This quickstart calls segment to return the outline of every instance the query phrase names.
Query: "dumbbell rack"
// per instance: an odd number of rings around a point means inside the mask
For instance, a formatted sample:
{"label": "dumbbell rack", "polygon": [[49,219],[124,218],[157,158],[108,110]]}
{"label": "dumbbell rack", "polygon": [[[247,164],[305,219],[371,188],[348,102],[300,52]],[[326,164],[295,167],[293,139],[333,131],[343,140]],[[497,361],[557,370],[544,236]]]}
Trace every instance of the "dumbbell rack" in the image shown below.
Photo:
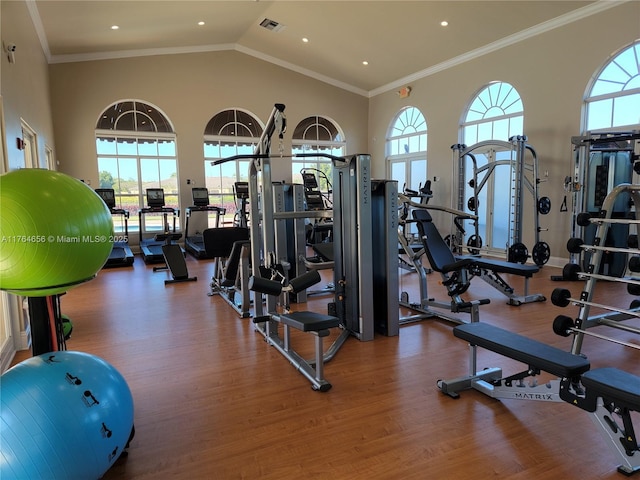
{"label": "dumbbell rack", "polygon": [[[593,216],[583,213],[578,216],[583,224],[589,223],[597,227],[593,244],[573,242],[576,250],[579,248],[585,252],[590,252],[589,262],[584,271],[577,273],[578,279],[585,280],[584,288],[578,298],[572,298],[568,290],[559,288],[554,290],[551,301],[557,306],[566,306],[572,302],[580,308],[575,320],[567,316],[557,316],[554,322],[554,332],[565,336],[573,334],[571,353],[580,354],[585,334],[594,336],[617,343],[626,343],[588,332],[588,328],[603,325],[640,334],[640,329],[621,322],[640,317],[640,308],[635,300],[628,309],[594,303],[594,295],[598,279],[626,284],[630,294],[640,295],[640,251],[638,247],[616,248],[616,252],[627,254],[629,275],[611,277],[600,273],[604,255],[612,248],[603,245],[612,224],[624,223],[637,228],[640,222],[636,215],[627,219],[612,218],[613,205],[621,195],[630,195],[634,205],[640,205],[640,185],[620,184],[612,189],[602,203],[602,207],[598,216]],[[590,316],[591,306],[607,310],[606,313]]]}
{"label": "dumbbell rack", "polygon": [[[532,195],[534,208],[533,217],[534,230],[533,235],[535,243],[531,255],[537,266],[546,264],[550,256],[549,244],[540,240],[539,213],[546,214],[551,210],[549,197],[539,197],[538,187],[540,183],[537,154],[531,145],[527,144],[527,136],[513,136],[507,142],[496,140],[483,141],[468,147],[463,144],[453,145],[454,168],[458,172],[452,177],[456,180],[452,190],[454,208],[465,211],[469,210],[477,217],[479,212],[479,196],[498,166],[507,164],[510,168],[510,200],[508,237],[505,254],[509,262],[524,263],[529,259],[529,251],[523,242],[524,208],[524,195],[527,190]],[[479,229],[479,220],[473,223],[474,231],[467,241],[467,247],[471,253],[478,253],[483,245]],[[455,232],[451,235],[458,244],[453,246],[462,252],[462,238]],[[485,155],[488,160],[486,164],[478,166],[476,155]],[[467,182],[468,158],[471,162],[472,170],[472,178]],[[466,202],[467,185],[473,189],[473,194]],[[498,152],[508,152],[508,158],[498,155]],[[491,246],[496,249],[496,245]]]}

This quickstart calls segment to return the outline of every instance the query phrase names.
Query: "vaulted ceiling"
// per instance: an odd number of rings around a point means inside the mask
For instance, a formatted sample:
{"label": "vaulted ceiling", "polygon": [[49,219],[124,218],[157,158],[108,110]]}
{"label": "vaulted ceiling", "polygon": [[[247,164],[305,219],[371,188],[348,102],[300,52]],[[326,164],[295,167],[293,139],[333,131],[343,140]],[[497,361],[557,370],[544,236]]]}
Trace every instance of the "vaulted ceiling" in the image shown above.
{"label": "vaulted ceiling", "polygon": [[543,0],[465,1],[341,1],[319,0],[292,1],[238,0],[228,1],[192,0],[29,0],[29,8],[50,63],[68,62],[147,55],[222,50],[234,50],[251,55],[364,95],[370,95],[394,88],[410,80],[437,71],[615,6],[620,2]]}

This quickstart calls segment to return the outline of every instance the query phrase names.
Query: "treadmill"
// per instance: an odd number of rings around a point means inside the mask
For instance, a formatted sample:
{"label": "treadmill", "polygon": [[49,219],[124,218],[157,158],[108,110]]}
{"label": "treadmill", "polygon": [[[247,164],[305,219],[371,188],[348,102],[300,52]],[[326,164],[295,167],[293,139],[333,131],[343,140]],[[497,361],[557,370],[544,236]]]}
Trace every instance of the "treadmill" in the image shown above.
{"label": "treadmill", "polygon": [[114,242],[109,256],[103,268],[112,267],[132,266],[134,262],[134,255],[129,246],[128,241],[128,227],[129,211],[122,209],[116,207],[115,194],[114,189],[100,189],[95,190],[105,203],[113,216],[122,216],[124,223],[124,240]]}
{"label": "treadmill", "polygon": [[[207,259],[212,257],[206,253],[204,243],[203,234],[197,232],[193,235],[189,235],[189,222],[191,215],[195,212],[215,212],[215,228],[219,228],[220,216],[226,214],[226,209],[209,204],[209,193],[207,188],[203,187],[194,187],[192,190],[192,200],[193,204],[185,209],[185,250],[198,259]],[[207,220],[207,229],[209,227]]]}
{"label": "treadmill", "polygon": [[[139,210],[139,245],[143,259],[147,264],[156,263],[164,263],[165,260],[162,249],[163,245],[172,243],[180,239],[183,235],[176,232],[176,221],[179,216],[179,210],[165,206],[164,190],[161,188],[147,188],[146,195],[147,207],[143,208]],[[145,228],[144,217],[150,214],[162,214],[163,224],[163,230],[152,237],[143,237],[143,231]],[[170,214],[172,218],[172,226],[170,228],[168,218]]]}
{"label": "treadmill", "polygon": [[[328,210],[325,202],[324,197],[319,188],[315,174],[303,170],[301,174],[303,181],[306,210],[311,211]],[[307,239],[307,243],[311,246],[322,243],[331,242],[333,231],[333,222],[328,219],[316,220],[312,223],[308,224]]]}

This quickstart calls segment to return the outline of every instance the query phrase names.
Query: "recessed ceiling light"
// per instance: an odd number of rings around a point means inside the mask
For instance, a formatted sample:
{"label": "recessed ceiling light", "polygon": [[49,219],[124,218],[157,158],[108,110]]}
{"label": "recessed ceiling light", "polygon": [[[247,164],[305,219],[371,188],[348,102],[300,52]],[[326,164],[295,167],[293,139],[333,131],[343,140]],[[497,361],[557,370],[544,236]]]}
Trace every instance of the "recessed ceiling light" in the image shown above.
{"label": "recessed ceiling light", "polygon": [[440,22],[440,25],[444,27],[448,26],[449,25],[448,21],[444,20]]}
{"label": "recessed ceiling light", "polygon": [[365,60],[365,61],[362,62],[362,64],[366,66],[367,64],[368,66],[369,62]]}
{"label": "recessed ceiling light", "polygon": [[308,43],[309,41],[310,40],[306,37],[303,37],[302,40],[303,43]]}
{"label": "recessed ceiling light", "polygon": [[205,22],[204,21],[200,21],[197,23],[200,27],[201,26],[205,25]]}
{"label": "recessed ceiling light", "polygon": [[112,25],[110,28],[113,30],[118,30],[119,28],[119,26],[117,25]]}

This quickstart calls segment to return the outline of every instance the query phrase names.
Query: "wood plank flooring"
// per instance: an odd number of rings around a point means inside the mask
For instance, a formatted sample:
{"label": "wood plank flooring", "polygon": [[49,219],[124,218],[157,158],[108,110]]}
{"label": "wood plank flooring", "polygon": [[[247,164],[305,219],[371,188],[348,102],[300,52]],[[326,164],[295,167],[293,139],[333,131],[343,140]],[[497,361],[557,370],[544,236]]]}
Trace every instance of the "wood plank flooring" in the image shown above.
{"label": "wood plank flooring", "polygon": [[[95,280],[71,290],[61,300],[63,312],[71,317],[75,327],[67,348],[96,354],[114,365],[127,380],[134,396],[136,435],[127,458],[119,460],[104,479],[454,479],[620,479],[615,459],[586,412],[568,404],[494,400],[472,390],[455,400],[440,394],[435,381],[468,373],[468,346],[451,334],[452,325],[434,318],[403,326],[398,337],[377,336],[371,343],[350,338],[324,370],[333,387],[328,393],[312,391],[309,382],[254,330],[250,319],[241,319],[219,296],[207,297],[213,262],[188,259],[189,274],[198,276],[197,282],[164,286],[165,272],[155,272],[137,257],[133,268],[102,270]],[[554,335],[550,327],[557,314],[577,315],[577,307],[558,308],[549,301],[515,307],[506,304],[506,297],[476,278],[466,298],[491,298],[491,304],[480,308],[482,320],[569,350],[571,340]],[[615,366],[640,376],[640,351],[587,337],[582,348],[594,367]],[[550,275],[560,275],[560,270],[545,266],[531,281],[529,293],[542,293],[549,298],[554,287],[565,286],[577,297],[584,282],[550,282]],[[597,301],[626,309],[632,299],[620,283],[598,282]],[[479,351],[479,368],[501,366],[508,375],[523,366],[488,351]],[[599,326],[594,331],[640,345],[639,335]],[[401,272],[401,288],[417,301],[417,275]],[[293,337],[295,347],[305,356],[312,356],[313,336],[300,334]],[[429,276],[429,295],[446,301],[446,294],[436,273]],[[313,296],[306,308],[324,313],[331,296]],[[506,277],[521,292],[523,279]],[[22,351],[15,362],[29,355]]]}

